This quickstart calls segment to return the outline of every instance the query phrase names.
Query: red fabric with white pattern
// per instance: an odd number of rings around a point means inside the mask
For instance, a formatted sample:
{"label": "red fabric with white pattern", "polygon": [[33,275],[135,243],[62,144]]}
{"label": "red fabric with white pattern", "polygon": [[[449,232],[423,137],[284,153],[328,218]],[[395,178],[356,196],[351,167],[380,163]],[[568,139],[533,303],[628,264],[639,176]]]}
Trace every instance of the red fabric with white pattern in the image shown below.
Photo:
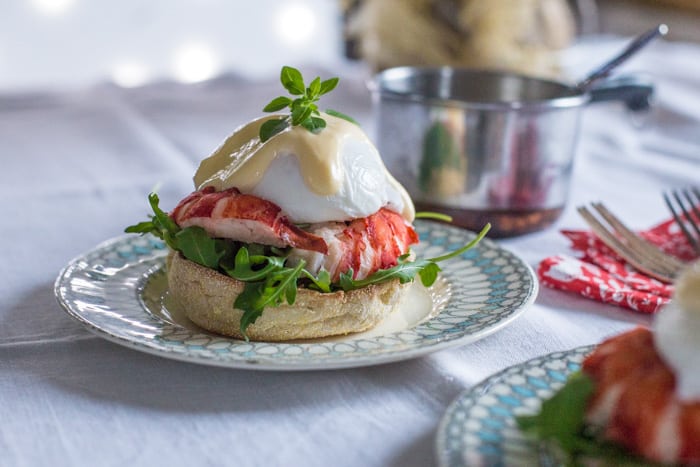
{"label": "red fabric with white pattern", "polygon": [[[553,288],[577,293],[585,297],[644,313],[654,313],[668,302],[673,291],[673,286],[666,284],[637,272],[598,239],[591,231],[562,230],[563,234],[570,239],[577,256],[557,255],[545,258],[539,265],[537,273],[542,284]],[[666,252],[687,261],[697,258],[689,243],[673,220],[669,220],[639,234]]]}

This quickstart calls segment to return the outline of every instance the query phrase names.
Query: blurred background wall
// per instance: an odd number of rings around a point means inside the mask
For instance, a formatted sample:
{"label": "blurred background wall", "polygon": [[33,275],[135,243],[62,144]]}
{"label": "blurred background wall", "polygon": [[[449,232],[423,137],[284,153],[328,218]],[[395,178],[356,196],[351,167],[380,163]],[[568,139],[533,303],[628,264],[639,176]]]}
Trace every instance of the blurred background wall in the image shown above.
{"label": "blurred background wall", "polygon": [[[391,65],[395,62],[381,63],[376,54],[380,48],[395,47],[385,55],[399,59],[400,48],[414,51],[434,40],[434,57],[416,56],[405,60],[445,61],[445,49],[454,57],[461,53],[466,63],[491,48],[493,57],[481,57],[481,61],[500,60],[518,70],[547,74],[555,67],[548,56],[538,55],[538,48],[555,50],[565,47],[582,34],[605,33],[633,35],[662,20],[671,25],[671,40],[700,40],[700,0],[251,0],[1,0],[0,5],[0,91],[75,86],[110,81],[125,87],[142,85],[153,80],[170,79],[185,82],[203,81],[227,70],[253,78],[276,72],[282,64],[334,66],[348,55],[374,62],[374,66]],[[383,14],[393,21],[389,33],[404,34],[404,42],[372,44],[371,21],[380,28]],[[510,20],[515,28],[505,26],[506,31],[520,32],[509,39],[497,31]],[[478,21],[482,31],[492,31],[475,44]],[[527,21],[517,19],[516,12],[529,9],[537,14],[528,13]],[[566,4],[572,15],[570,23],[557,4]],[[358,47],[363,38],[370,43],[362,53]],[[386,5],[404,5],[400,10],[393,10]],[[528,69],[526,65],[534,61],[538,65]]]}
{"label": "blurred background wall", "polygon": [[339,7],[334,0],[117,0],[0,0],[0,88],[27,88],[83,85],[98,81],[111,81],[124,86],[137,86],[152,80],[173,79],[184,82],[195,82],[210,78],[221,72],[231,70],[253,77],[277,71],[281,63],[332,62],[337,59],[341,49]]}

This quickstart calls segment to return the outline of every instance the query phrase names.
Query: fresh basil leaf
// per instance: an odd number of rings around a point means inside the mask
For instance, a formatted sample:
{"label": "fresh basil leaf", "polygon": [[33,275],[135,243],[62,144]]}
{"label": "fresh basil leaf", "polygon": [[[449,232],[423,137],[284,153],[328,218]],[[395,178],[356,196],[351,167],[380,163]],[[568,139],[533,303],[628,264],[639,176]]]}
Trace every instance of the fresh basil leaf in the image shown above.
{"label": "fresh basil leaf", "polygon": [[218,269],[219,263],[226,252],[223,247],[222,242],[210,237],[203,228],[196,226],[192,226],[181,230],[175,236],[177,240],[178,248],[186,258],[201,265],[214,269]]}
{"label": "fresh basil leaf", "polygon": [[322,129],[326,127],[326,123],[323,119],[316,117],[311,117],[303,122],[302,126],[308,130],[313,133],[319,133]]}
{"label": "fresh basil leaf", "polygon": [[285,130],[289,126],[289,122],[285,119],[271,119],[264,122],[261,126],[259,135],[261,142],[265,142],[277,134]]}
{"label": "fresh basil leaf", "polygon": [[[317,133],[326,127],[326,121],[320,118],[321,114],[316,103],[320,96],[334,90],[340,79],[336,77],[321,81],[320,77],[313,78],[308,87],[304,87],[304,81],[300,71],[290,66],[285,66],[281,68],[280,80],[285,89],[293,96],[299,96],[293,99],[283,96],[278,97],[269,102],[262,110],[266,112],[276,112],[287,107],[291,108],[290,117],[285,119],[286,123],[273,123],[265,122],[260,129],[260,139],[263,143],[289,126],[302,126],[312,132]],[[355,120],[346,115],[329,109],[327,113],[357,124]],[[312,115],[319,118],[311,119]]]}
{"label": "fresh basil leaf", "polygon": [[289,66],[283,66],[281,72],[281,81],[283,86],[293,95],[304,95],[305,88],[302,75],[299,70]]}
{"label": "fresh basil leaf", "polygon": [[360,126],[360,124],[355,120],[351,117],[345,114],[335,110],[331,109],[326,109],[325,112],[326,114],[334,116],[345,120],[358,126]]}
{"label": "fresh basil leaf", "polygon": [[264,112],[275,112],[283,109],[291,105],[293,99],[283,96],[279,96],[268,103],[263,109]]}
{"label": "fresh basil leaf", "polygon": [[311,99],[313,99],[317,98],[320,94],[321,86],[321,82],[320,77],[316,77],[309,85],[307,89],[306,95]]}
{"label": "fresh basil leaf", "polygon": [[322,95],[327,93],[333,90],[337,85],[339,81],[339,78],[335,77],[333,78],[327,79],[320,83],[320,90],[319,95]]}
{"label": "fresh basil leaf", "polygon": [[292,125],[300,125],[306,121],[311,115],[313,111],[313,108],[306,104],[303,104],[292,108]]}

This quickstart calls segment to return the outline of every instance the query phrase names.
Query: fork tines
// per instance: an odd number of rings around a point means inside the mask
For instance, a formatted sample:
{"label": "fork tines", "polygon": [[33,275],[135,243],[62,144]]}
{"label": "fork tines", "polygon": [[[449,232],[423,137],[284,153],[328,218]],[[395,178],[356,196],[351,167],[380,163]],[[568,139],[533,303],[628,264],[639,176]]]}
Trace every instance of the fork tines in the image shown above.
{"label": "fork tines", "polygon": [[585,207],[579,207],[578,211],[594,232],[602,241],[633,267],[645,274],[667,283],[671,283],[679,271],[685,266],[683,262],[665,253],[658,248],[640,237],[626,226],[601,203],[592,203],[591,206],[599,216],[597,217]]}
{"label": "fork tines", "polygon": [[700,254],[700,190],[696,187],[692,187],[679,190],[673,190],[669,193],[663,193],[663,197],[676,222],[687,239],[696,252]]}

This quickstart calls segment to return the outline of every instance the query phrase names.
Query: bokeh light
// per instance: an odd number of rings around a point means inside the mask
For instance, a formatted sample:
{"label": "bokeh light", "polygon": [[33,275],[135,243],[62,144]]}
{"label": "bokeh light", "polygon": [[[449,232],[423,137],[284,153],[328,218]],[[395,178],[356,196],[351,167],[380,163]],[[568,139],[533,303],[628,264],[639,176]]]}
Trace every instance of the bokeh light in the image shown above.
{"label": "bokeh light", "polygon": [[314,35],[317,23],[317,17],[313,9],[307,3],[287,3],[280,6],[276,12],[274,22],[275,30],[283,44],[295,46],[303,45],[309,42]]}
{"label": "bokeh light", "polygon": [[180,81],[188,83],[202,81],[213,77],[220,69],[220,62],[212,47],[204,43],[196,42],[191,42],[183,45],[175,50],[174,61],[174,76]]}
{"label": "bokeh light", "polygon": [[32,6],[40,13],[47,15],[58,15],[62,14],[66,12],[76,4],[76,0],[31,0]]}
{"label": "bokeh light", "polygon": [[124,60],[116,63],[112,66],[111,73],[112,80],[117,84],[123,87],[135,87],[143,85],[152,77],[146,64],[135,60]]}

